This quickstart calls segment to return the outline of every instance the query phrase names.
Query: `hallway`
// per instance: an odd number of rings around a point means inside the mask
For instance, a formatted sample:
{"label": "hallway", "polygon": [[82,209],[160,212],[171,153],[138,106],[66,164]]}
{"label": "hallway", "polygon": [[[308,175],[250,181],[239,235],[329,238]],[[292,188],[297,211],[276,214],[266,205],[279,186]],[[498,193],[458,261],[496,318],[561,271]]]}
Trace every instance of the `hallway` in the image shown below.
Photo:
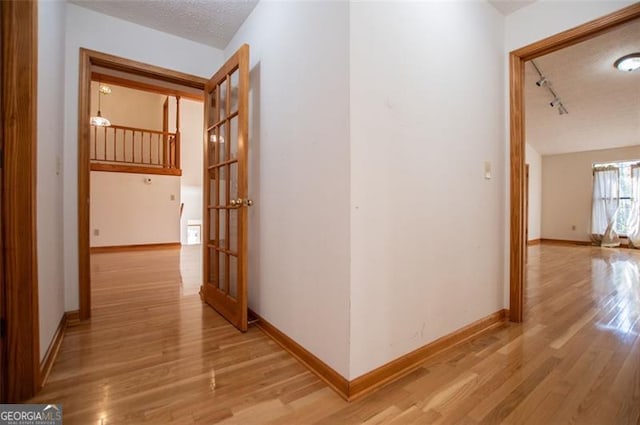
{"label": "hallway", "polygon": [[545,245],[530,247],[526,301],[527,319],[525,325],[501,324],[484,334],[430,359],[414,372],[368,397],[348,404],[255,327],[242,335],[208,307],[203,306],[198,295],[200,260],[198,248],[101,254],[92,254],[93,316],[90,323],[78,323],[69,327],[46,387],[32,402],[62,403],[65,424],[210,424],[214,423],[265,424],[447,423],[452,424],[639,424],[640,409],[640,253],[632,250]]}

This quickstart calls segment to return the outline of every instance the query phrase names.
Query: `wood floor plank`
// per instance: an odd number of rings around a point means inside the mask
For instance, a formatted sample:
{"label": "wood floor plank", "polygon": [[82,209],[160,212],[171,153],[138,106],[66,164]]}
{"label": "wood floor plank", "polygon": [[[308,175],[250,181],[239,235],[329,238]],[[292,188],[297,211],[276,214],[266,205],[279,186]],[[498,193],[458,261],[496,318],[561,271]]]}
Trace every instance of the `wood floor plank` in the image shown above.
{"label": "wood floor plank", "polygon": [[640,251],[539,244],[529,248],[525,302],[525,324],[502,324],[486,333],[432,357],[410,374],[362,399],[347,403],[255,327],[243,335],[202,302],[198,295],[200,280],[200,253],[198,247],[184,247],[180,250],[92,254],[93,316],[90,322],[80,322],[68,327],[46,386],[31,402],[63,403],[64,424],[168,424],[319,425],[350,424],[439,425],[518,424],[640,425]]}

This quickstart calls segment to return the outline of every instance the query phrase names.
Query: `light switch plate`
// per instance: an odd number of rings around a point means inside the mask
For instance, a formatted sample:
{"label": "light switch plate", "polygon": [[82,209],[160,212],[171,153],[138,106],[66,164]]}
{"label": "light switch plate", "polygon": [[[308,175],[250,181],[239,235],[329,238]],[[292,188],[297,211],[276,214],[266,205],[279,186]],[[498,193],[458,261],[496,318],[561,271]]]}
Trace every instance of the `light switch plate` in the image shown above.
{"label": "light switch plate", "polygon": [[491,179],[491,162],[489,161],[485,161],[484,164],[484,178],[488,180]]}

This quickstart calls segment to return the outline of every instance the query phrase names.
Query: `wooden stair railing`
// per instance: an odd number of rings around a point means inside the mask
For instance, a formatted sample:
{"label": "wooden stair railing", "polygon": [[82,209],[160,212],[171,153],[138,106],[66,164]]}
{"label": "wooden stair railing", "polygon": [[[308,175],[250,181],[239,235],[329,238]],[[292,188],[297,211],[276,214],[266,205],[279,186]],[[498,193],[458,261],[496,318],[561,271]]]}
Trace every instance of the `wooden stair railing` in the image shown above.
{"label": "wooden stair railing", "polygon": [[117,125],[112,125],[107,127],[91,126],[91,134],[90,159],[93,170],[112,171],[125,171],[135,167],[147,170],[165,170],[160,174],[180,174],[180,132],[175,133]]}

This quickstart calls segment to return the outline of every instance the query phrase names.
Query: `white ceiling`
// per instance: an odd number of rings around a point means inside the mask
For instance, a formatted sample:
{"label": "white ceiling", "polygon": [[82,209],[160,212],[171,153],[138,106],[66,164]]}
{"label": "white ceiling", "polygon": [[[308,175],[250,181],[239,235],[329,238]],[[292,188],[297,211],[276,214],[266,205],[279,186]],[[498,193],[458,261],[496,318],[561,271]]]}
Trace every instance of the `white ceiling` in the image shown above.
{"label": "white ceiling", "polygon": [[506,16],[522,8],[527,6],[536,0],[488,0],[502,15]]}
{"label": "white ceiling", "polygon": [[220,49],[224,49],[235,33],[256,5],[259,0],[106,0],[67,0],[71,3],[108,15],[211,46]]}
{"label": "white ceiling", "polygon": [[530,62],[525,65],[525,112],[527,141],[541,154],[545,155],[603,149],[640,144],[640,70],[632,72],[621,72],[613,67],[614,61],[624,55],[640,51],[640,18],[595,38],[544,56],[534,60],[544,75],[552,82],[552,86],[562,100],[570,114],[561,115],[548,104],[553,98],[547,89],[537,87],[535,83],[539,78]]}

